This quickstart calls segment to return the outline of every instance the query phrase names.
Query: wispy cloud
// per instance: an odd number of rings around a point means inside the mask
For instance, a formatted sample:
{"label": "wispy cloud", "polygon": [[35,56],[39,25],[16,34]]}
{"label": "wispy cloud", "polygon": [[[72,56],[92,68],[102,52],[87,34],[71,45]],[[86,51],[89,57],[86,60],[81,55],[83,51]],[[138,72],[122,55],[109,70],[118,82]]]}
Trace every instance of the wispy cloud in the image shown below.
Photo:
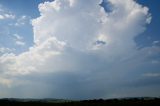
{"label": "wispy cloud", "polygon": [[12,35],[14,36],[14,38],[16,45],[22,46],[26,45],[25,44],[23,37],[17,34]]}
{"label": "wispy cloud", "polygon": [[145,77],[160,77],[160,73],[146,73],[142,75]]}
{"label": "wispy cloud", "polygon": [[12,19],[12,20],[16,18],[15,14],[14,14],[11,12],[7,10],[3,9],[2,5],[1,7],[0,5],[0,20]]}
{"label": "wispy cloud", "polygon": [[160,62],[159,60],[152,60],[151,63],[154,64],[159,64]]}
{"label": "wispy cloud", "polygon": [[0,15],[0,20],[11,19],[15,19],[15,15],[9,14],[3,14],[5,15]]}
{"label": "wispy cloud", "polygon": [[0,47],[0,54],[7,53],[9,53],[15,51],[15,49],[11,48],[13,49],[9,48],[3,47]]}
{"label": "wispy cloud", "polygon": [[27,23],[29,23],[30,18],[28,16],[24,15],[21,16],[17,19],[15,24],[13,25],[18,26],[22,26],[26,24]]}
{"label": "wispy cloud", "polygon": [[160,43],[160,41],[156,40],[155,42],[154,40],[152,44],[155,45],[159,45]]}

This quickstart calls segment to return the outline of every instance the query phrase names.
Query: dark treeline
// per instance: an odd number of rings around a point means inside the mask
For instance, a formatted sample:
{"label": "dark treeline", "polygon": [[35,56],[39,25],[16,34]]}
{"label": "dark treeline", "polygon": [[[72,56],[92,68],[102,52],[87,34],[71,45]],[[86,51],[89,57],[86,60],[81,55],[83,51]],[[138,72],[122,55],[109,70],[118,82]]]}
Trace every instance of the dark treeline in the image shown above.
{"label": "dark treeline", "polygon": [[0,102],[0,106],[109,106],[120,105],[125,106],[123,105],[128,106],[133,105],[137,106],[135,105],[141,105],[148,106],[146,105],[150,106],[148,105],[156,106],[160,106],[160,98],[127,98],[129,99],[125,98],[127,99],[113,99],[105,100],[101,99],[89,100],[76,101],[54,100],[45,100],[47,99],[43,100],[44,99],[40,100],[33,100],[29,99],[31,100],[23,99],[24,100],[18,99],[1,99]]}

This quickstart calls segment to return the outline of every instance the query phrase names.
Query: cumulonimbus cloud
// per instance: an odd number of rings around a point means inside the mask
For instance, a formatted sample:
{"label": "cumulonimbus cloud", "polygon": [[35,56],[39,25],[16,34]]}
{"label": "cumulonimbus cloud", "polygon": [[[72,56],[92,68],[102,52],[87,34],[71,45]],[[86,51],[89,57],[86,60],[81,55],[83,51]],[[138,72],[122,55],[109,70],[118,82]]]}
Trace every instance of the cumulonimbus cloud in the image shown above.
{"label": "cumulonimbus cloud", "polygon": [[[56,89],[53,94],[64,90],[65,93],[60,95],[61,96],[74,98],[74,94],[76,91],[72,91],[70,87],[67,87],[66,90],[62,89],[57,90],[56,88],[63,88],[63,84],[68,82],[73,81],[72,86],[79,86],[78,90],[82,95],[76,98],[80,98],[86,96],[85,93],[88,94],[88,97],[106,97],[105,91],[106,85],[113,86],[111,83],[111,76],[115,77],[115,79],[121,78],[127,70],[133,70],[133,64],[136,62],[141,62],[145,60],[148,56],[140,54],[146,51],[153,50],[158,49],[158,47],[150,48],[146,48],[140,51],[134,39],[141,33],[145,30],[147,24],[151,23],[151,15],[148,8],[143,6],[139,4],[133,0],[103,0],[103,2],[100,0],[55,0],[51,2],[46,2],[39,4],[40,16],[32,20],[33,29],[34,35],[34,45],[29,50],[18,55],[12,53],[8,54],[3,54],[0,58],[0,64],[2,76],[6,79],[6,76],[32,76],[43,73],[47,75],[50,73],[54,73],[55,80],[59,80],[62,85],[56,84],[59,82],[55,82],[51,88]],[[68,74],[61,76],[68,79],[62,83],[60,79],[56,77],[57,73],[71,73],[72,77],[74,75],[78,77],[72,79],[68,78]],[[88,91],[89,87],[94,87],[87,93],[82,91]],[[98,93],[94,95],[90,95],[98,89]],[[105,10],[110,7],[110,12]],[[99,87],[95,87],[96,83]],[[65,94],[68,90],[69,94]],[[43,91],[47,90],[44,87]],[[106,79],[109,81],[105,83]],[[126,63],[129,66],[125,66]],[[113,84],[116,82],[113,80]],[[24,80],[28,80],[28,77],[27,78]],[[101,85],[105,84],[104,87]],[[77,92],[79,95],[81,94]]]}

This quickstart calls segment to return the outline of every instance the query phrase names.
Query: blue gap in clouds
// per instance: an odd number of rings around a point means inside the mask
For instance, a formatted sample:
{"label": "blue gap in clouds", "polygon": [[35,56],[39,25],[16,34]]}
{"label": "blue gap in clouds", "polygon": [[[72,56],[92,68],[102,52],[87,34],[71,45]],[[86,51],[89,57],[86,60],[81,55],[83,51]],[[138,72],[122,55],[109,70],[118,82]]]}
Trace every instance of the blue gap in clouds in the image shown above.
{"label": "blue gap in clouds", "polygon": [[151,46],[153,41],[160,40],[160,16],[159,12],[160,8],[159,9],[160,5],[160,0],[138,0],[136,1],[144,6],[147,6],[149,8],[149,12],[150,12],[152,16],[152,20],[150,24],[147,26],[146,31],[139,36],[135,39],[138,45],[141,47]]}
{"label": "blue gap in clouds", "polygon": [[102,3],[98,4],[103,7],[106,12],[112,12],[112,9],[113,5],[107,0],[103,0]]}

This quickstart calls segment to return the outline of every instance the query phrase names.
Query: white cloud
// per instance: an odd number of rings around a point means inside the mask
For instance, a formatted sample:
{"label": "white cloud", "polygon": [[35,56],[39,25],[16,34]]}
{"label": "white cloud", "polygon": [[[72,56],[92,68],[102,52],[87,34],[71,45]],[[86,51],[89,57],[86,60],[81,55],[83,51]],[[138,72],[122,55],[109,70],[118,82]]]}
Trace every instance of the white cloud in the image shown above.
{"label": "white cloud", "polygon": [[152,60],[151,62],[152,64],[156,64],[160,63],[160,61],[156,60]]}
{"label": "white cloud", "polygon": [[0,54],[9,53],[13,52],[15,49],[11,48],[13,49],[10,48],[2,47],[0,47]]}
{"label": "white cloud", "polygon": [[26,24],[27,23],[29,23],[30,17],[26,16],[27,15],[23,15],[21,16],[17,19],[15,24],[13,25],[18,26],[22,26]]}
{"label": "white cloud", "polygon": [[[72,81],[75,81],[74,84],[78,84],[80,93],[84,94],[83,96],[89,93],[92,94],[96,91],[103,92],[101,95],[95,95],[101,97],[102,95],[105,96],[108,94],[105,94],[108,85],[117,84],[116,80],[117,81],[121,81],[121,84],[124,80],[124,76],[128,71],[132,71],[136,68],[143,64],[147,64],[146,60],[153,55],[146,54],[150,51],[155,53],[160,52],[155,50],[160,48],[152,47],[144,48],[141,50],[137,50],[137,45],[134,39],[137,36],[145,30],[145,25],[150,23],[151,19],[151,16],[148,11],[148,7],[144,7],[133,0],[108,0],[113,6],[111,12],[105,12],[103,7],[99,6],[100,0],[54,0],[56,1],[42,3],[39,5],[40,17],[32,20],[33,29],[34,35],[34,46],[29,48],[29,50],[18,55],[12,54],[5,54],[0,57],[0,67],[2,75],[13,76],[29,75],[30,76],[34,75],[39,74],[47,75],[51,73],[55,74],[62,73],[71,73],[76,76]],[[13,36],[15,36],[17,44],[22,45],[23,38],[17,34]],[[59,83],[55,82],[54,88],[55,92],[59,89],[63,88],[63,82],[60,81],[61,87],[58,88]],[[82,92],[90,88],[94,88],[89,91],[85,93]],[[70,77],[63,76],[61,77],[69,79]],[[68,88],[68,92],[72,92],[70,94],[74,93]],[[71,79],[67,82],[66,80],[64,81],[70,84]],[[55,77],[55,81],[60,78]],[[109,84],[106,86],[103,85]],[[105,86],[102,88],[99,87]],[[67,96],[67,94],[63,96]],[[93,97],[94,95],[90,95]]]}
{"label": "white cloud", "polygon": [[0,15],[0,18],[1,20],[5,18],[4,17],[3,15]]}
{"label": "white cloud", "polygon": [[16,45],[22,46],[26,45],[25,44],[23,37],[17,34],[12,35],[16,38],[14,38]]}
{"label": "white cloud", "polygon": [[160,43],[160,41],[153,41],[153,43],[151,44],[156,45]]}
{"label": "white cloud", "polygon": [[12,35],[18,40],[23,40],[23,37],[17,34]]}
{"label": "white cloud", "polygon": [[160,77],[160,73],[146,73],[142,75],[145,77]]}
{"label": "white cloud", "polygon": [[25,45],[25,42],[21,41],[16,41],[16,43],[15,41],[16,45],[23,46]]}
{"label": "white cloud", "polygon": [[0,6],[0,20],[13,19],[17,18],[16,17],[11,11],[9,11],[6,9],[1,5]]}
{"label": "white cloud", "polygon": [[[71,53],[67,51],[74,49],[72,50],[86,53],[96,54],[99,58],[104,57],[109,61],[115,60],[124,56],[126,57],[126,54],[131,54],[136,51],[136,44],[133,38],[145,29],[144,25],[148,23],[146,20],[150,16],[148,12],[148,7],[143,7],[132,0],[121,2],[120,1],[116,2],[111,0],[110,2],[114,5],[113,11],[110,13],[105,13],[104,9],[99,6],[100,0],[92,1],[75,1],[74,6],[70,6],[70,1],[66,0],[66,1],[57,0],[53,2],[46,2],[39,5],[39,9],[41,13],[41,16],[37,18],[32,21],[34,34],[34,41],[36,46],[31,49],[27,52],[19,55],[16,60],[20,64],[28,64],[28,66],[32,66],[32,62],[36,65],[33,66],[36,66],[37,62],[43,60],[42,66],[47,68],[43,65],[52,61],[53,63],[57,61],[56,59],[52,60],[48,60],[43,59],[42,51],[49,55],[52,51],[56,52],[60,52],[59,49],[63,44],[66,49],[66,51],[63,51],[62,54]],[[101,40],[106,43],[102,46],[100,45],[97,49],[93,49],[95,45],[95,41],[99,41],[97,40]],[[24,45],[22,41],[21,37],[16,35],[16,43],[19,45]],[[36,59],[31,62],[21,60],[18,60],[18,57],[23,57],[24,60],[32,60],[29,58],[34,58],[34,55]],[[60,58],[61,60],[66,62],[65,60],[66,58],[62,55]],[[70,63],[66,63],[70,66],[74,67],[75,64]],[[18,65],[17,70],[24,65]],[[48,67],[54,69],[53,72],[56,71],[57,68]],[[44,48],[39,52],[38,48],[42,48],[40,47]],[[34,71],[39,65],[35,68],[30,68]],[[47,49],[46,44],[50,48],[52,49]],[[32,57],[28,56],[31,53],[33,55]],[[75,59],[69,61],[75,61],[76,57],[73,56]],[[58,67],[59,71],[63,67]],[[43,72],[42,68],[38,70]],[[83,9],[80,8],[83,4]],[[99,22],[101,19],[103,23]],[[64,42],[62,43],[55,43],[57,42]],[[72,70],[67,68],[66,68],[66,70]],[[48,57],[52,57],[52,54]],[[54,55],[53,58],[57,58]]]}
{"label": "white cloud", "polygon": [[10,19],[15,19],[15,15],[11,14],[4,14],[5,18]]}
{"label": "white cloud", "polygon": [[0,16],[0,20],[9,19],[15,19],[15,15],[11,14],[6,14],[8,13],[4,14],[1,14]]}
{"label": "white cloud", "polygon": [[[144,25],[148,23],[147,19],[151,19],[147,7],[143,7],[135,2],[131,0],[127,0],[123,2],[119,1],[110,0],[110,2],[114,5],[113,10],[111,13],[105,13],[103,8],[99,7],[100,0],[96,0],[95,2],[87,1],[87,2],[82,0],[82,1],[75,0],[75,6],[70,7],[69,2],[69,0],[67,2],[67,0],[63,2],[60,0],[55,0],[57,1],[51,3],[47,2],[43,3],[45,4],[40,4],[39,9],[42,15],[38,18],[33,20],[34,36],[34,41],[37,45],[38,44],[42,42],[47,38],[47,40],[50,36],[54,36],[59,40],[64,41],[73,48],[79,50],[85,50],[95,48],[96,45],[92,45],[100,38],[101,35],[105,36],[102,38],[107,38],[108,42],[107,40],[106,46],[103,45],[97,52],[101,51],[103,53],[108,53],[104,55],[112,55],[114,54],[117,55],[131,52],[136,49],[136,44],[134,40],[134,37],[138,35],[139,33],[143,32],[145,28]],[[83,5],[83,9],[80,9],[82,5]],[[57,7],[59,8],[57,12]],[[89,7],[87,6],[90,5]],[[63,24],[58,24],[61,23]]]}

